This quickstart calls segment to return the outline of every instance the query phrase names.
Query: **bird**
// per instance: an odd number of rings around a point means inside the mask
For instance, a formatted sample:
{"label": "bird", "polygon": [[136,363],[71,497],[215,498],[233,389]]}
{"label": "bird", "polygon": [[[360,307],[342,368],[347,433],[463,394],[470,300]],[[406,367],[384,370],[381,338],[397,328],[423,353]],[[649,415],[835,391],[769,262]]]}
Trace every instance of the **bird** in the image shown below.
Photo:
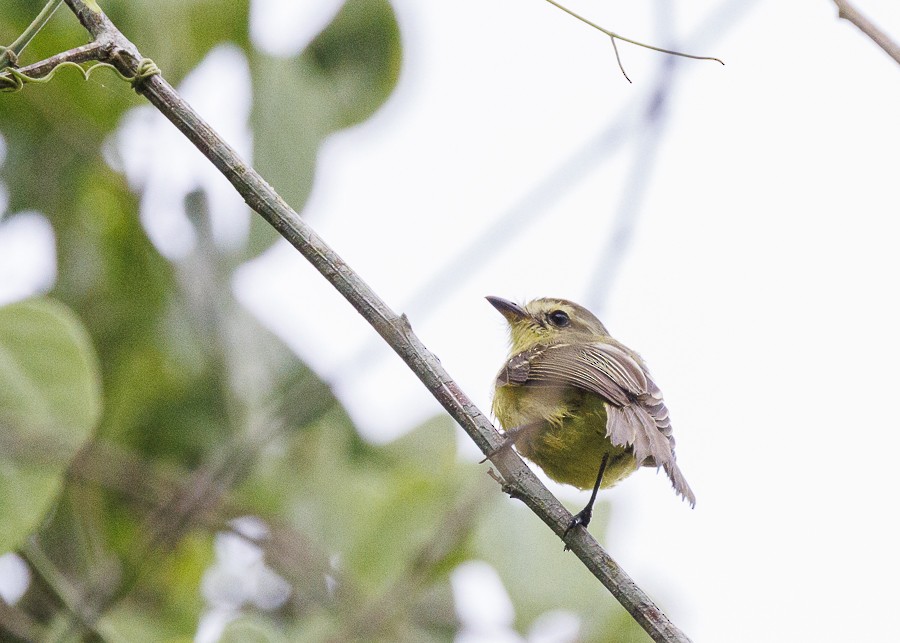
{"label": "bird", "polygon": [[487,460],[514,446],[521,455],[540,466],[552,480],[582,489],[593,489],[588,505],[572,518],[562,537],[576,526],[588,527],[599,488],[611,487],[642,467],[663,468],[676,492],[694,508],[697,500],[676,462],[675,445],[668,409],[641,356],[611,336],[601,321],[585,307],[563,298],[538,298],[523,305],[490,295],[486,299],[505,317],[510,329],[511,350],[496,378],[491,410],[504,430],[504,442],[488,454]]}

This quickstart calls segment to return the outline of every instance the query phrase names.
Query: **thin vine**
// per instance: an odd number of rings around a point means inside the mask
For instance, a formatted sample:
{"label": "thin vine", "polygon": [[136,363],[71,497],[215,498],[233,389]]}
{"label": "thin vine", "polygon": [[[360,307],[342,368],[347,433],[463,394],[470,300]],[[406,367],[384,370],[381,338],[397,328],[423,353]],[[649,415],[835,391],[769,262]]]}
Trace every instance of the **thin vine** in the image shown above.
{"label": "thin vine", "polygon": [[26,84],[36,83],[41,84],[47,83],[52,80],[58,70],[64,67],[68,67],[76,69],[81,73],[85,81],[89,79],[93,72],[99,68],[109,68],[122,80],[128,82],[135,88],[149,77],[161,73],[158,67],[150,58],[144,58],[139,62],[137,71],[134,75],[130,76],[124,74],[112,64],[101,62],[97,62],[86,67],[72,61],[62,61],[51,69],[49,73],[38,77],[29,75],[15,68],[11,67],[0,73],[0,92],[7,92],[14,93],[22,90]]}

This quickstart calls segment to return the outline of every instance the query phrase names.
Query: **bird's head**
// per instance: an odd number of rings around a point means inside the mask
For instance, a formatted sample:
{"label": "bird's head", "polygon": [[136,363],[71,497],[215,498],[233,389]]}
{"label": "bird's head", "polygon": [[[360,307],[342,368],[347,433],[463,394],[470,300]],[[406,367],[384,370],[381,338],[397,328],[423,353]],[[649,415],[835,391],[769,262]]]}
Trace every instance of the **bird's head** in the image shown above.
{"label": "bird's head", "polygon": [[537,344],[546,344],[570,341],[589,341],[594,338],[610,336],[605,326],[586,308],[567,300],[555,298],[543,298],[532,300],[524,306],[499,297],[489,296],[485,298],[505,317],[510,326],[512,349],[511,354],[516,354],[532,347]]}

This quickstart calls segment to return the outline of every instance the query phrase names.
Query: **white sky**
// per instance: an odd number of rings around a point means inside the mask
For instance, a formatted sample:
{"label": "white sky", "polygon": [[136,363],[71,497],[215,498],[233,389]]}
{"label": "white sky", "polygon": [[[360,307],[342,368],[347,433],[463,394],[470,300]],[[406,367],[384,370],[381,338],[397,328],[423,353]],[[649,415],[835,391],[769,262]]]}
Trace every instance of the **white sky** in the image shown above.
{"label": "white sky", "polygon": [[[505,323],[482,297],[491,294],[518,299],[555,295],[596,303],[609,275],[595,274],[608,258],[609,237],[622,201],[635,204],[636,227],[600,314],[614,335],[643,354],[663,390],[674,421],[679,463],[699,499],[695,511],[677,500],[664,476],[642,470],[608,493],[615,512],[607,545],[612,555],[696,642],[894,640],[885,619],[895,608],[900,561],[892,453],[900,451],[900,420],[894,412],[900,357],[898,291],[900,219],[900,67],[836,13],[830,0],[666,3],[662,0],[611,3],[569,2],[569,6],[624,35],[722,58],[727,64],[679,60],[657,148],[641,119],[662,66],[674,62],[659,54],[619,45],[632,86],[619,74],[608,39],[540,0],[421,2],[394,0],[404,41],[404,66],[398,89],[376,117],[327,141],[320,156],[318,179],[305,213],[307,219],[397,312],[408,312],[415,331],[482,409],[488,409],[491,382],[505,355]],[[367,437],[386,442],[440,411],[436,403],[347,304],[285,243],[236,274],[238,297],[334,385]],[[338,3],[256,1],[254,29],[288,53],[328,18]],[[888,32],[900,39],[900,2],[859,0],[858,6]],[[480,241],[469,257],[418,306],[411,300],[440,267]],[[507,228],[485,242],[482,233],[515,207],[520,232]],[[588,144],[624,113],[603,147]],[[638,202],[624,187],[642,179],[647,188]],[[586,496],[553,484],[552,490],[580,504]],[[466,457],[477,457],[466,437],[460,440]]]}

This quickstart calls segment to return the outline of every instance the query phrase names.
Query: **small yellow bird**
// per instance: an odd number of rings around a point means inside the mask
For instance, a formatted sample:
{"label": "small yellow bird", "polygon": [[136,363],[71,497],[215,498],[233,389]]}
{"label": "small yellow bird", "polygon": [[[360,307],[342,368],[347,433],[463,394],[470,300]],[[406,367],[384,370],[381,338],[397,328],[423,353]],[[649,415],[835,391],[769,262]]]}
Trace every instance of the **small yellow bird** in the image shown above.
{"label": "small yellow bird", "polygon": [[486,299],[505,317],[511,328],[511,355],[497,376],[492,409],[507,434],[504,444],[488,457],[513,446],[525,457],[539,465],[553,480],[593,491],[588,505],[572,519],[565,533],[577,525],[588,526],[598,489],[611,487],[642,466],[663,467],[676,492],[695,506],[695,497],[676,463],[671,422],[662,395],[639,355],[611,337],[602,323],[587,309],[570,301],[553,298],[535,299],[524,306],[491,295]]}

